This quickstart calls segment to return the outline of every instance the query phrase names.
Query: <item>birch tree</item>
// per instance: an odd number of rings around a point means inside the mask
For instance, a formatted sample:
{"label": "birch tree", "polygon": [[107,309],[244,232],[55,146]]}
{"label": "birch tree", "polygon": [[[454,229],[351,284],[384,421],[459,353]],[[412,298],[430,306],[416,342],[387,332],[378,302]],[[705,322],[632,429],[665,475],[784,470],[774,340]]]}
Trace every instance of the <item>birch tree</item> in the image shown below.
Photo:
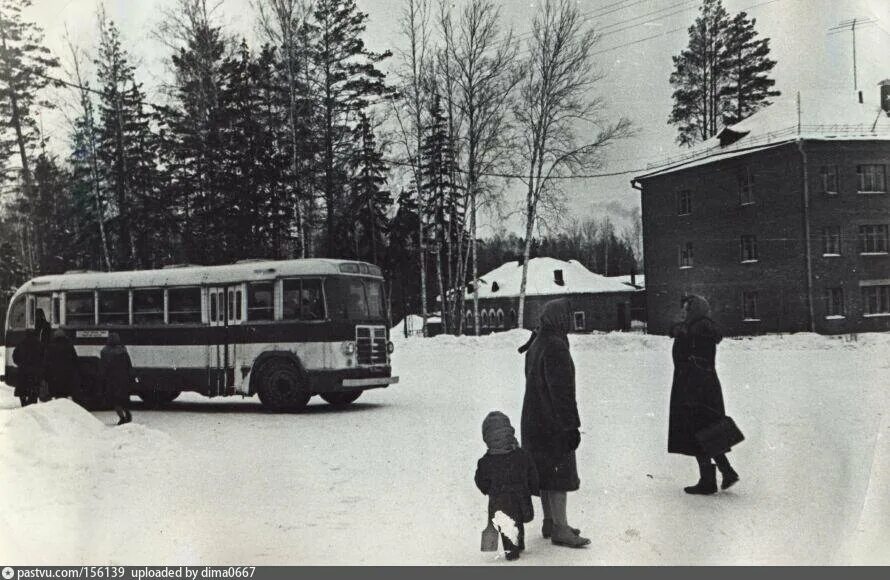
{"label": "birch tree", "polygon": [[559,180],[601,167],[604,152],[611,143],[628,135],[630,131],[630,122],[623,118],[610,122],[605,119],[605,103],[593,94],[602,76],[593,69],[592,54],[598,37],[592,28],[585,28],[585,20],[576,4],[567,0],[547,0],[532,24],[532,34],[527,42],[528,56],[523,65],[523,79],[513,108],[519,134],[519,159],[522,165],[526,189],[525,208],[525,241],[518,313],[518,326],[523,327],[528,264],[540,205],[561,196]]}

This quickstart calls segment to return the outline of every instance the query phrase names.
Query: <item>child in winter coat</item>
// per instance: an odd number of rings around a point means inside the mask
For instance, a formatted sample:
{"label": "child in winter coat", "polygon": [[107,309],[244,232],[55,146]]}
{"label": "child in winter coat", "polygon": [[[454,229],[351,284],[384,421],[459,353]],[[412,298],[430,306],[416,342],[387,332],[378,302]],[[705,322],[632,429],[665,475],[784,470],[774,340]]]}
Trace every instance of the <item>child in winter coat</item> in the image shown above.
{"label": "child in winter coat", "polygon": [[[507,560],[516,560],[524,548],[524,524],[531,522],[534,516],[531,495],[539,492],[538,474],[534,462],[529,454],[518,446],[514,430],[508,417],[499,411],[493,411],[486,416],[482,426],[483,439],[488,448],[487,453],[479,459],[475,476],[475,483],[482,493],[489,496],[488,518],[498,524]],[[516,527],[504,525],[505,516],[512,520]],[[496,517],[497,512],[502,512],[503,516]]]}

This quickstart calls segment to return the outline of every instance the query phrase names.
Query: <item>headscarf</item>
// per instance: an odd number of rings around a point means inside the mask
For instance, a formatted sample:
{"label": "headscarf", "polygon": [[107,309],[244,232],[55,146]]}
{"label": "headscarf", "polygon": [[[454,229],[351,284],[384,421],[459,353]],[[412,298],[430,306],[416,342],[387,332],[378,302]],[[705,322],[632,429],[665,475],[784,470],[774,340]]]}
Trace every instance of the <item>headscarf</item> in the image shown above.
{"label": "headscarf", "polygon": [[566,335],[571,328],[571,302],[566,298],[562,298],[547,302],[543,308],[540,317],[540,327],[541,331],[546,331],[555,332],[559,334]]}
{"label": "headscarf", "polygon": [[482,425],[482,431],[483,439],[488,448],[488,453],[493,454],[506,454],[520,447],[515,437],[515,429],[511,426],[509,418],[504,413],[497,411],[492,411],[485,418]]}
{"label": "headscarf", "polygon": [[699,319],[711,317],[711,310],[708,301],[704,298],[698,295],[688,295],[685,300],[688,305],[688,308],[685,322],[688,326]]}

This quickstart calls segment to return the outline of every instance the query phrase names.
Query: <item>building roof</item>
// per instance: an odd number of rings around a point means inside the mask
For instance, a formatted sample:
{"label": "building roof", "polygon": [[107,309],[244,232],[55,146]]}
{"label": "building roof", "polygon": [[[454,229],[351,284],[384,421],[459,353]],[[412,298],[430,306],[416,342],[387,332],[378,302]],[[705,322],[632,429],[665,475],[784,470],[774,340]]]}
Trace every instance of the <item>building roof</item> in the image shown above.
{"label": "building roof", "polygon": [[[526,289],[526,296],[555,296],[571,294],[634,292],[633,288],[614,278],[608,278],[592,272],[575,260],[563,261],[552,258],[534,258],[529,260]],[[519,296],[522,271],[521,262],[513,261],[504,264],[479,278],[479,298],[513,298]],[[562,270],[564,285],[555,284],[555,270]],[[472,298],[472,292],[466,292],[466,298]]]}
{"label": "building roof", "polygon": [[632,276],[630,275],[613,276],[608,278],[618,281],[628,286],[632,289],[640,290],[645,288],[645,275],[641,274],[636,274],[634,277],[634,284],[631,283]]}
{"label": "building roof", "polygon": [[863,103],[859,102],[858,94],[844,91],[839,92],[813,91],[797,94],[781,96],[776,102],[737,124],[725,127],[722,131],[693,149],[684,149],[679,156],[664,161],[648,173],[636,177],[633,181],[639,181],[780,146],[800,140],[823,141],[890,141],[890,117],[881,109],[879,88],[863,91]]}

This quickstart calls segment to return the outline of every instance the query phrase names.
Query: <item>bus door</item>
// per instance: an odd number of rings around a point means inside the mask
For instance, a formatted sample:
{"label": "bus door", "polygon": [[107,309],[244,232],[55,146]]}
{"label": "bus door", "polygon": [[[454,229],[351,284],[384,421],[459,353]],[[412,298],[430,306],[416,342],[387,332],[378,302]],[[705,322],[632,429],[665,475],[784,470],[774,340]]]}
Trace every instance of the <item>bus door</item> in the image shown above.
{"label": "bus door", "polygon": [[244,317],[242,305],[243,290],[241,285],[212,287],[208,288],[209,312],[209,325],[217,329],[212,331],[208,347],[208,378],[209,396],[231,395],[235,393],[235,372],[238,355],[237,327],[243,322]]}

